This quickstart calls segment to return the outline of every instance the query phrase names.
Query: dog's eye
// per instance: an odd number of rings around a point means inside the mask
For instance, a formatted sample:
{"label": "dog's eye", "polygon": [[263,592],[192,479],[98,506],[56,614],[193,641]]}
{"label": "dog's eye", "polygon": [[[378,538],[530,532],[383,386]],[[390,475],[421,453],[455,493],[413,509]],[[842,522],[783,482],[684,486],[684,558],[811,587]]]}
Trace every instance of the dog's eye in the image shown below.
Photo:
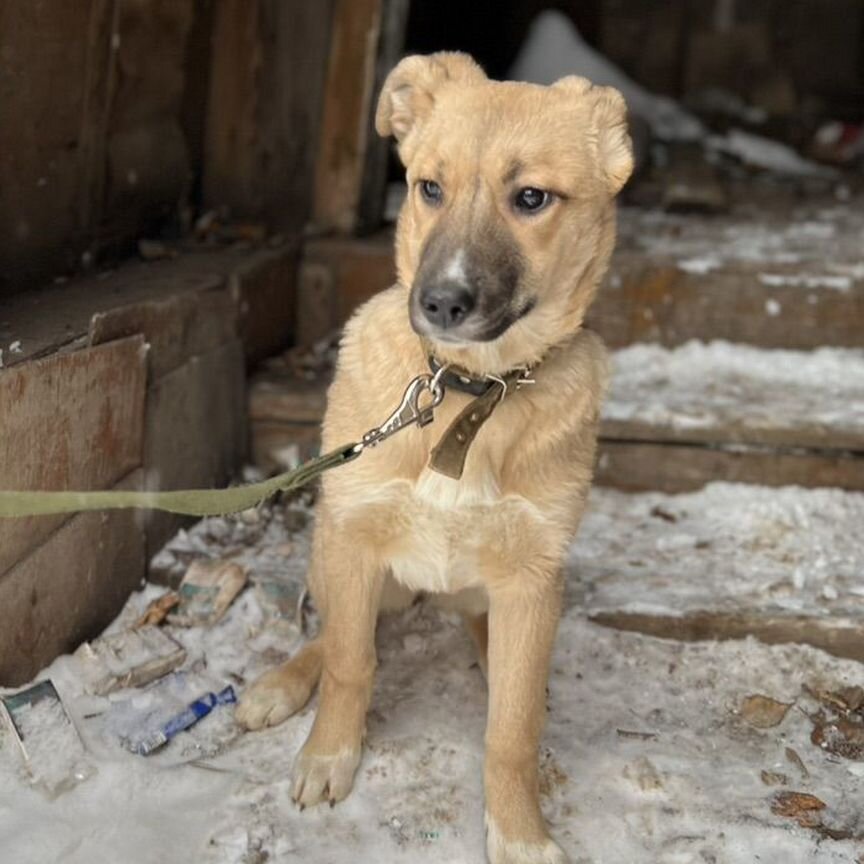
{"label": "dog's eye", "polygon": [[437,182],[430,180],[421,180],[419,183],[422,197],[429,205],[437,206],[443,199],[443,191]]}
{"label": "dog's eye", "polygon": [[535,213],[545,208],[552,200],[552,194],[544,190],[532,187],[527,187],[518,191],[514,199],[514,205],[517,210],[527,213]]}

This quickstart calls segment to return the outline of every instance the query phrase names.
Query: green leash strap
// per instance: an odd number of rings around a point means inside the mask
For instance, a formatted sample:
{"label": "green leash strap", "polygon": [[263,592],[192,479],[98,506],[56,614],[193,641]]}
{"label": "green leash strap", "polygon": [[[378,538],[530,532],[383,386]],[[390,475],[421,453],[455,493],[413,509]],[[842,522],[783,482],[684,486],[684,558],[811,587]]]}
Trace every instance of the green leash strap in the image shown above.
{"label": "green leash strap", "polygon": [[304,486],[328,470],[350,462],[362,453],[362,445],[352,444],[313,459],[295,469],[261,482],[214,490],[207,489],[163,491],[0,491],[0,518],[11,518],[101,510],[131,508],[153,509],[197,517],[214,516],[240,512],[256,506],[279,492],[287,492]]}
{"label": "green leash strap", "polygon": [[[373,447],[403,429],[416,425],[422,427],[432,422],[434,411],[444,398],[445,388],[441,381],[450,368],[446,365],[438,367],[434,375],[422,374],[413,379],[405,390],[401,403],[385,422],[365,434],[360,442],[350,444],[309,461],[297,468],[261,482],[216,490],[207,489],[164,491],[0,491],[0,518],[13,518],[126,508],[152,509],[199,517],[236,513],[257,506],[277,493],[301,488],[328,470],[345,464],[358,457],[365,447]],[[533,383],[529,369],[521,369],[503,378],[484,378],[485,395],[477,399],[460,414],[436,449],[432,467],[456,479],[461,475],[467,451],[479,427],[511,387],[518,389],[522,384]]]}

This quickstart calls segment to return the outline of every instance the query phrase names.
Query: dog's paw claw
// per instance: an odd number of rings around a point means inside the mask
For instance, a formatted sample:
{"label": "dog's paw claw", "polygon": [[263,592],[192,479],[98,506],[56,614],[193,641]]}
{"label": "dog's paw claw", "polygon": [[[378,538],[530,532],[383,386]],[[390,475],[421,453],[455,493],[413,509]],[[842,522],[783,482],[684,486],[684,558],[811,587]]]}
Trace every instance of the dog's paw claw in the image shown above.
{"label": "dog's paw claw", "polygon": [[294,779],[293,796],[300,804],[301,808],[327,802],[331,808],[348,795],[351,790],[355,773],[360,761],[360,750],[348,749],[333,755],[320,755],[309,752],[305,747],[297,757],[294,769]]}

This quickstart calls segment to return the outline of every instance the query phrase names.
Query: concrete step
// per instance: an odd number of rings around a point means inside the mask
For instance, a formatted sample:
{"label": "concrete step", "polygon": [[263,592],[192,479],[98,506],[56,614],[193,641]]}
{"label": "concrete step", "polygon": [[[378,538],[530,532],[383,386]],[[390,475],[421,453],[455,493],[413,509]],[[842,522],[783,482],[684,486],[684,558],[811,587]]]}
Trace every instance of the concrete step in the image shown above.
{"label": "concrete step", "polygon": [[[674,492],[695,489],[715,480],[864,490],[864,350],[822,349],[812,352],[766,350],[720,342],[707,344],[692,342],[671,350],[657,345],[636,345],[613,353],[613,380],[603,413],[597,483],[633,491],[652,489]],[[327,374],[323,371],[317,380],[304,380],[287,373],[270,370],[254,378],[249,392],[253,447],[257,462],[267,469],[282,466],[313,453],[325,405]]]}
{"label": "concrete step", "polygon": [[[619,213],[619,239],[609,275],[589,314],[588,322],[614,349],[638,342],[655,342],[671,348],[693,339],[705,341],[720,339],[763,347],[808,350],[822,346],[861,347],[864,320],[864,201],[854,201],[841,208],[831,201],[815,201],[792,209],[766,204],[722,216],[674,215],[637,208],[622,208]],[[340,327],[358,304],[395,280],[390,232],[367,238],[320,238],[307,242],[301,271],[297,333],[308,346]]]}

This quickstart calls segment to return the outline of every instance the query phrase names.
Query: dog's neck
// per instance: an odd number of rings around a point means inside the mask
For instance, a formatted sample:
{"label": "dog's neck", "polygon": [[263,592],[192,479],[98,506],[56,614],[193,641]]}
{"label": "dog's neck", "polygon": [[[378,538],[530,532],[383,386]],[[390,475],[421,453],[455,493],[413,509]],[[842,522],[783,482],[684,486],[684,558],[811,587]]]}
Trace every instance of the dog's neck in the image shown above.
{"label": "dog's neck", "polygon": [[525,382],[530,379],[533,371],[532,367],[522,366],[508,371],[501,375],[477,375],[463,368],[444,363],[438,360],[434,353],[428,353],[428,363],[432,374],[441,377],[441,382],[445,388],[459,391],[475,397],[483,396],[487,393],[494,383],[510,380],[516,382],[521,381]]}

